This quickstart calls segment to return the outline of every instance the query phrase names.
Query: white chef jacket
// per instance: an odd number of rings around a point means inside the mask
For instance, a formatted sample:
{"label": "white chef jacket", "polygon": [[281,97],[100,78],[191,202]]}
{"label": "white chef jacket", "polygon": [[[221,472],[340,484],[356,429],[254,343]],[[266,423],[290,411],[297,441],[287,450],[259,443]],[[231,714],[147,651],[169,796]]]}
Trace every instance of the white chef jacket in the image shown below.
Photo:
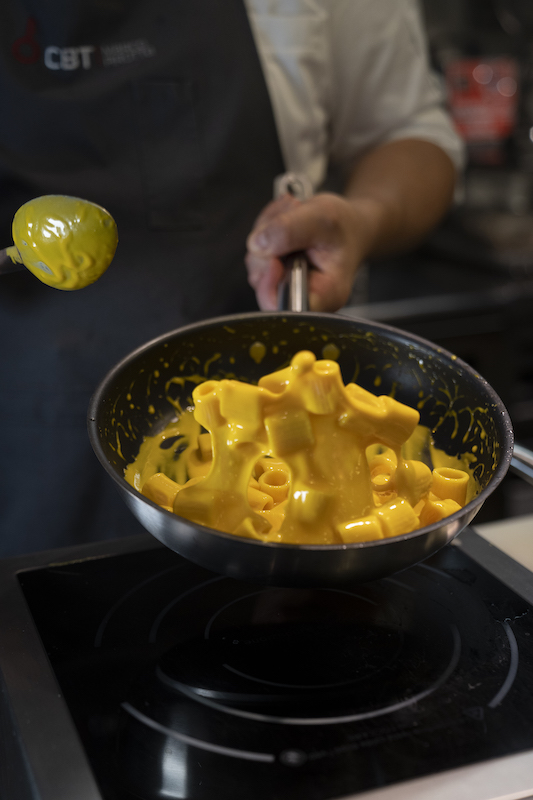
{"label": "white chef jacket", "polygon": [[244,0],[270,95],[284,159],[288,170],[307,173],[316,188],[326,176],[328,163],[349,165],[370,148],[378,144],[406,138],[422,139],[441,146],[459,170],[463,164],[463,145],[443,105],[443,91],[439,80],[429,67],[425,35],[416,0]]}

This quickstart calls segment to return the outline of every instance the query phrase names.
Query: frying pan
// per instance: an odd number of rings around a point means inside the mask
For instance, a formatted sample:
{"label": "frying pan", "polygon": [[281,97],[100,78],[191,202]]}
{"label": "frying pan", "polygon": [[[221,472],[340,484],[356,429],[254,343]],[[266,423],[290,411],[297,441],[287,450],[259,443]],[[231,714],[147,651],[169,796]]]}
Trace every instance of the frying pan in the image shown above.
{"label": "frying pan", "polygon": [[[117,364],[101,382],[90,403],[88,419],[89,437],[96,454],[134,515],[164,545],[208,570],[255,583],[292,587],[339,587],[374,580],[400,571],[422,561],[453,539],[474,517],[489,494],[498,486],[508,469],[512,457],[513,433],[509,415],[494,390],[469,366],[450,353],[421,338],[386,325],[336,314],[297,312],[251,313],[204,321],[170,332],[140,347]],[[300,545],[263,542],[216,531],[167,512],[134,490],[123,478],[124,467],[134,459],[144,436],[159,432],[176,413],[176,406],[183,408],[192,405],[191,392],[199,381],[228,377],[255,383],[263,375],[287,366],[292,356],[301,349],[311,350],[320,359],[335,353],[345,382],[354,381],[375,394],[388,394],[421,411],[420,423],[431,429],[436,447],[451,455],[475,453],[474,474],[480,491],[465,507],[445,520],[397,537],[362,543],[327,545]],[[258,341],[264,348],[251,348]],[[264,349],[263,359],[256,355]]]}

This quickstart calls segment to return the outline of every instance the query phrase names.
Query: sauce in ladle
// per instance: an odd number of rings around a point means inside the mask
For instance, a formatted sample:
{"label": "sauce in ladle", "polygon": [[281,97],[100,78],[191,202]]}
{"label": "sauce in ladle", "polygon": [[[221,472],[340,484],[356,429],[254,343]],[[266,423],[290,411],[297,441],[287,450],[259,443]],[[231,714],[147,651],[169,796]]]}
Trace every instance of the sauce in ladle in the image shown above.
{"label": "sauce in ladle", "polygon": [[112,216],[102,207],[92,202],[75,197],[60,195],[45,195],[27,202],[16,212],[12,227],[14,246],[6,249],[7,254],[14,262],[22,264],[43,283],[62,290],[75,290],[83,288],[96,281],[105,271],[113,259],[118,241],[117,226]]}

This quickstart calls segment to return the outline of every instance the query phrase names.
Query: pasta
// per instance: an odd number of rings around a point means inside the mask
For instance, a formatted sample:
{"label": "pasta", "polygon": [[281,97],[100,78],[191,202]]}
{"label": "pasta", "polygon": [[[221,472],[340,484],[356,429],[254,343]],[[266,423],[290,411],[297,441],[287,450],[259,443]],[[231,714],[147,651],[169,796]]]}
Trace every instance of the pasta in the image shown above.
{"label": "pasta", "polygon": [[[207,380],[193,390],[194,411],[187,412],[158,437],[145,439],[139,454],[139,463],[128,466],[125,478],[156,504],[192,521],[229,533],[265,541],[313,544],[352,543],[397,536],[433,523],[460,510],[467,500],[471,476],[465,471],[448,466],[431,469],[423,461],[402,456],[402,450],[418,434],[419,412],[385,395],[376,396],[354,383],[344,385],[337,362],[317,359],[310,351],[297,352],[288,368],[264,376],[256,386],[234,380]],[[173,437],[184,441],[180,459],[162,457]],[[140,469],[141,462],[151,468]]]}

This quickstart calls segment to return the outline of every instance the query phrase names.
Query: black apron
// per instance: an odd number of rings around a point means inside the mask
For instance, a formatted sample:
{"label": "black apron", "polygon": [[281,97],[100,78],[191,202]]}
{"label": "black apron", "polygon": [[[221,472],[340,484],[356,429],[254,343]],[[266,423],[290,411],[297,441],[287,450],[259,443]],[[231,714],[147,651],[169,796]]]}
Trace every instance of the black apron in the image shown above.
{"label": "black apron", "polygon": [[[39,5],[6,0],[0,13],[0,99],[11,114],[0,121],[0,246],[11,244],[11,217],[22,202],[41,194],[56,193],[80,196],[105,206],[118,222],[119,244],[113,264],[98,282],[78,292],[63,292],[45,286],[27,272],[0,278],[0,330],[1,352],[0,413],[2,479],[0,483],[0,556],[137,533],[140,529],[93,455],[87,437],[85,420],[89,398],[105,372],[129,351],[155,336],[201,318],[257,308],[244,268],[245,240],[259,211],[271,199],[273,180],[284,168],[268,93],[242,0],[152,0],[148,2],[58,2]],[[36,9],[34,17],[27,17],[29,5]]]}

